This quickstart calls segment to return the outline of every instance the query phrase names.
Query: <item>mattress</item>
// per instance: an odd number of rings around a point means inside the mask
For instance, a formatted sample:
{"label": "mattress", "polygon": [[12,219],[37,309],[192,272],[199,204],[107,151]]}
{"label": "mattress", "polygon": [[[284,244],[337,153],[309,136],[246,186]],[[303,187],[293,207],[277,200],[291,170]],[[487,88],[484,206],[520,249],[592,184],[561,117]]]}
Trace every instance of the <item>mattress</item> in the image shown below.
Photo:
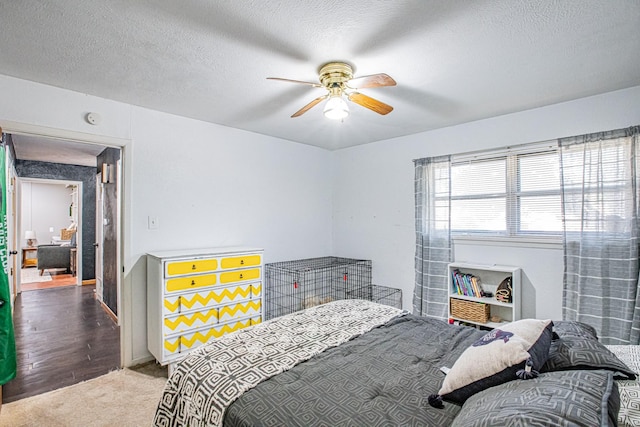
{"label": "mattress", "polygon": [[[640,426],[640,380],[617,380],[620,397],[620,408],[618,416],[618,423],[619,427],[635,427]],[[607,345],[606,347],[612,352],[631,369],[636,372],[640,372],[640,345]]]}

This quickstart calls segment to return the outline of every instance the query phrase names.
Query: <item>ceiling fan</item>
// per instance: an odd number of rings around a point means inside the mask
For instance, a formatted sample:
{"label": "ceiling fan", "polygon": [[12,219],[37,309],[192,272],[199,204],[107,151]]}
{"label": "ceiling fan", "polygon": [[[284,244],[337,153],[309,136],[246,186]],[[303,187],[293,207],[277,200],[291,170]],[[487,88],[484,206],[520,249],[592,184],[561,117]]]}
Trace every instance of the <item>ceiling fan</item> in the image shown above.
{"label": "ceiling fan", "polygon": [[328,99],[324,109],[325,117],[338,120],[345,118],[349,113],[348,105],[343,98],[343,94],[350,101],[369,109],[381,115],[385,115],[392,111],[393,107],[380,101],[358,92],[358,89],[392,86],[396,85],[395,80],[386,74],[382,73],[353,78],[353,69],[349,64],[341,62],[331,62],[322,66],[319,72],[319,83],[308,82],[274,77],[268,77],[267,79],[303,84],[327,89],[328,93],[315,99],[293,114],[292,118],[300,116],[322,101]]}

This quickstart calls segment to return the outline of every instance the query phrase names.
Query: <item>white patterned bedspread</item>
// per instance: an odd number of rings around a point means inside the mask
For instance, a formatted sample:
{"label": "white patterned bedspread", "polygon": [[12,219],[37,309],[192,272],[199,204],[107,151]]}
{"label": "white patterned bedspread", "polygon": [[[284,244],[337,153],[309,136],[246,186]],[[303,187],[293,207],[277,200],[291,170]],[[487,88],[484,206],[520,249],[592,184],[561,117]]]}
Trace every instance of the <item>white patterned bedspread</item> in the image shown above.
{"label": "white patterned bedspread", "polygon": [[[619,427],[640,426],[640,380],[617,380],[620,394],[621,405],[618,419]],[[636,345],[607,345],[606,347],[612,352],[632,370],[640,374],[640,346]]]}
{"label": "white patterned bedspread", "polygon": [[222,337],[194,351],[179,363],[168,381],[154,418],[154,426],[218,426],[222,424],[226,408],[246,391],[263,381],[296,365],[332,347],[337,346],[379,326],[404,313],[399,309],[362,300],[340,300],[284,316]]}

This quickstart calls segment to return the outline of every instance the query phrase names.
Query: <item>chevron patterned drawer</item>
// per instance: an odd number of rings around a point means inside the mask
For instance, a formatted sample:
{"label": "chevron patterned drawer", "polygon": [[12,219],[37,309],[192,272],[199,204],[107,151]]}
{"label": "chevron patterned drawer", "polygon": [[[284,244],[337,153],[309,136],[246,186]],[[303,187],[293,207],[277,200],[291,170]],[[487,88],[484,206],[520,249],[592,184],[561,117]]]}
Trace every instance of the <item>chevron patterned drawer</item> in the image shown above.
{"label": "chevron patterned drawer", "polygon": [[213,339],[216,339],[224,335],[250,326],[251,324],[251,319],[245,319],[240,321],[216,325],[210,328],[184,334],[179,337],[180,343],[180,351],[182,352],[189,351],[202,345]]}
{"label": "chevron patterned drawer", "polygon": [[172,261],[166,263],[165,277],[169,277],[210,272],[215,271],[218,267],[218,260],[214,258],[209,259],[195,259],[183,261]]}
{"label": "chevron patterned drawer", "polygon": [[252,297],[253,291],[251,284],[240,285],[216,289],[196,293],[168,296],[164,300],[164,314],[167,315],[181,313],[185,311],[200,309],[206,307],[218,305],[236,301],[247,300]]}
{"label": "chevron patterned drawer", "polygon": [[190,330],[217,323],[218,321],[218,309],[211,309],[168,317],[164,318],[164,326],[163,331],[165,335],[169,335]]}
{"label": "chevron patterned drawer", "polygon": [[257,315],[261,313],[261,300],[249,300],[251,301],[224,306],[219,309],[219,322],[225,322],[236,318],[247,317]]}
{"label": "chevron patterned drawer", "polygon": [[178,355],[181,349],[180,342],[181,344],[181,339],[180,335],[175,337],[168,338],[164,340],[163,356],[166,358],[173,358],[172,356]]}
{"label": "chevron patterned drawer", "polygon": [[163,315],[167,315],[176,314],[182,312],[183,308],[181,303],[183,296],[181,295],[177,295],[173,296],[168,296],[164,298],[163,305]]}
{"label": "chevron patterned drawer", "polygon": [[262,290],[262,284],[259,282],[251,284],[251,298],[253,299],[257,298],[261,298]]}

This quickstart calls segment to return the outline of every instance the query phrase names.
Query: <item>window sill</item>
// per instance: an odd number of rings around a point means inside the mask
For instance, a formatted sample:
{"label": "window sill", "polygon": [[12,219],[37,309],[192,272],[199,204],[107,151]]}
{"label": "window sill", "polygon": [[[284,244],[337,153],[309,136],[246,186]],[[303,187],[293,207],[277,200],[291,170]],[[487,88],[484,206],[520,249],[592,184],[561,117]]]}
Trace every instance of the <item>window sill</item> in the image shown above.
{"label": "window sill", "polygon": [[551,249],[562,250],[563,246],[562,238],[544,237],[539,238],[533,237],[508,237],[494,236],[460,235],[453,235],[452,240],[456,243],[468,245],[489,246],[516,247],[524,248]]}

